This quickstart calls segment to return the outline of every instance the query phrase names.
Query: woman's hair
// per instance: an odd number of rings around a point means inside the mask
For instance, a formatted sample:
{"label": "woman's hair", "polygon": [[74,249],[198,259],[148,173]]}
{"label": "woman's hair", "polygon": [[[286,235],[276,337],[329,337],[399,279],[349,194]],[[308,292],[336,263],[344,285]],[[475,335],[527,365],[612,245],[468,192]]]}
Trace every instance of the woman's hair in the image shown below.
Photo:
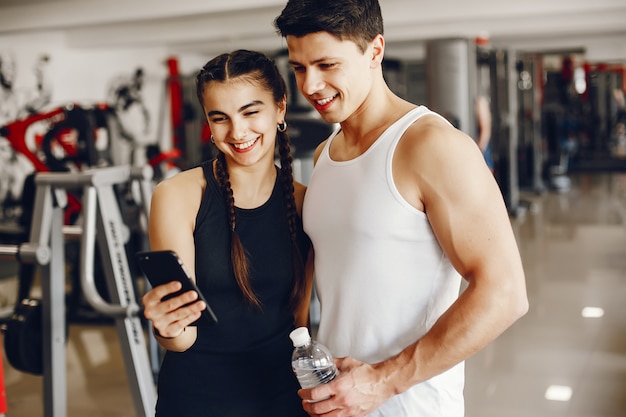
{"label": "woman's hair", "polygon": [[[272,93],[274,99],[277,104],[283,101],[287,93],[285,82],[274,62],[262,53],[245,50],[238,50],[231,53],[218,56],[210,61],[201,69],[196,78],[197,96],[202,106],[204,102],[203,93],[210,82],[223,82],[238,78],[244,78],[249,81]],[[294,284],[291,296],[291,304],[294,309],[304,292],[305,281],[303,257],[298,247],[296,234],[298,221],[298,216],[294,196],[292,161],[289,138],[286,132],[277,131],[277,136],[276,140],[280,158],[279,180],[283,190],[286,212],[292,247],[292,254],[294,270]],[[231,232],[231,261],[236,281],[248,302],[261,309],[261,302],[253,291],[249,276],[250,272],[246,252],[237,234],[236,227],[236,217],[234,196],[231,188],[225,155],[218,150],[216,160],[217,180],[223,192],[228,209],[228,222]]]}
{"label": "woman's hair", "polygon": [[379,34],[383,35],[383,18],[378,0],[289,0],[279,16],[273,21],[278,33],[283,37],[291,35],[299,37],[318,32],[327,32],[341,40],[350,40],[356,43],[361,52],[365,52],[368,44]]}

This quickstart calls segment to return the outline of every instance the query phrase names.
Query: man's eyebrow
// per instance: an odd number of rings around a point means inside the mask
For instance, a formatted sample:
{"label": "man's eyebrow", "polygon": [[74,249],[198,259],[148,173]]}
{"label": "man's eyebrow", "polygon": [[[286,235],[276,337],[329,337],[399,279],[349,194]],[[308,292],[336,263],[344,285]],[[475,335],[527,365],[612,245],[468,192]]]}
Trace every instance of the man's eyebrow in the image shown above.
{"label": "man's eyebrow", "polygon": [[[238,109],[238,112],[242,112],[251,107],[256,105],[260,105],[264,104],[263,101],[259,100],[255,100],[243,106]],[[210,111],[206,114],[210,117],[216,115],[225,115],[225,113],[221,111],[217,110],[212,110],[214,111]]]}
{"label": "man's eyebrow", "polygon": [[[326,57],[322,57],[311,62],[313,63],[310,64],[316,64],[326,60],[332,59],[330,57],[324,56]],[[291,60],[288,61],[290,65],[302,65],[301,63]]]}

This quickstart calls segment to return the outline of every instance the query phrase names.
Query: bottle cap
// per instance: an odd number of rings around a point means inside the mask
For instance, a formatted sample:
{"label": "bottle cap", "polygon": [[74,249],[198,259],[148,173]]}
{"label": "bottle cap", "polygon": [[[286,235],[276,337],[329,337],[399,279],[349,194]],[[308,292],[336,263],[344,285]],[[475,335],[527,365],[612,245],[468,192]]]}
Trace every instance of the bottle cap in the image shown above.
{"label": "bottle cap", "polygon": [[293,343],[294,347],[302,346],[308,343],[311,339],[309,332],[307,327],[299,327],[292,331],[289,335]]}

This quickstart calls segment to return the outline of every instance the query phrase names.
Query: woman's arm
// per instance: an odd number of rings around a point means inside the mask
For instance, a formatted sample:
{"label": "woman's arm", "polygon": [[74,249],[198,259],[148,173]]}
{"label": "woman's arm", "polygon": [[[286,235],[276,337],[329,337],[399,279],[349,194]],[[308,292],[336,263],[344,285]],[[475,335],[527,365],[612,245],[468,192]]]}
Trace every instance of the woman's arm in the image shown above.
{"label": "woman's arm", "polygon": [[[149,224],[149,240],[151,250],[174,250],[188,268],[193,280],[195,280],[195,249],[193,235],[195,220],[204,188],[204,176],[201,168],[196,168],[177,175],[158,184],[152,196]],[[145,317],[152,321],[159,343],[168,350],[183,351],[189,348],[196,340],[196,328],[187,326],[199,317],[205,306],[202,301],[185,306],[197,299],[197,294],[191,291],[165,301],[160,301],[163,297],[181,288],[179,282],[170,282],[151,289],[142,298]]]}
{"label": "woman's arm", "polygon": [[[296,327],[308,327],[309,323],[310,305],[312,294],[312,290],[314,270],[313,259],[314,261],[314,252],[312,247],[311,247],[308,254],[302,254],[305,262],[304,266],[306,282],[304,293],[301,298],[299,303],[294,312],[295,323]],[[306,191],[306,187],[298,182],[294,182],[294,197],[298,214],[302,217],[302,209],[304,197]]]}

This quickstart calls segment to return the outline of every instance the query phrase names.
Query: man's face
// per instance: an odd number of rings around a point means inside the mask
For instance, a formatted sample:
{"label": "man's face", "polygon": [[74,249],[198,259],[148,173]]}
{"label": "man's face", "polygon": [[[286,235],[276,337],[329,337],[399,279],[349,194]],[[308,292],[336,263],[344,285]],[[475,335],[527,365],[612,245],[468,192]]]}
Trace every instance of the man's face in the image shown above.
{"label": "man's face", "polygon": [[302,37],[286,36],[289,53],[289,61],[294,71],[299,91],[315,108],[326,122],[333,123],[341,123],[353,114],[364,102],[371,88],[373,75],[371,63],[371,54],[369,49],[363,54],[354,42],[347,40],[343,41],[326,32],[316,32]]}

